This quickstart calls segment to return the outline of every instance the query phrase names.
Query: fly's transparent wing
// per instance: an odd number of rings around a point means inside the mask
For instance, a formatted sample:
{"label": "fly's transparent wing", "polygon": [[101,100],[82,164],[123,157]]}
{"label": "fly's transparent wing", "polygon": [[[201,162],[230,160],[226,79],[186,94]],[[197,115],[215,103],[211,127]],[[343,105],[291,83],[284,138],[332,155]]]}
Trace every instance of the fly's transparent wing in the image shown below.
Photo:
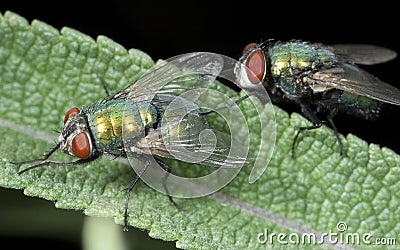
{"label": "fly's transparent wing", "polygon": [[247,158],[247,151],[242,149],[239,142],[235,142],[228,134],[220,132],[210,129],[207,121],[204,115],[201,115],[200,108],[192,102],[184,98],[160,94],[157,99],[158,107],[163,106],[165,112],[158,127],[150,131],[144,139],[136,147],[147,147],[150,152],[154,155],[207,166],[233,168],[238,168],[249,162]]}
{"label": "fly's transparent wing", "polygon": [[205,52],[197,52],[180,55],[169,59],[160,63],[148,72],[136,82],[122,91],[116,94],[113,98],[121,98],[133,100],[137,99],[141,100],[151,98],[156,94],[171,94],[178,95],[183,92],[197,88],[207,88],[215,79],[222,69],[224,64],[223,58],[217,54]]}
{"label": "fly's transparent wing", "polygon": [[347,59],[357,64],[368,65],[383,63],[394,59],[397,57],[397,53],[395,51],[382,47],[374,45],[362,44],[337,44],[332,46],[335,53],[342,56]]}
{"label": "fly's transparent wing", "polygon": [[337,67],[325,70],[322,70],[312,74],[308,77],[310,81],[324,86],[336,88],[342,90],[364,96],[384,102],[396,105],[400,105],[400,90],[380,80],[374,76],[356,66],[349,64],[342,63],[337,65]]}
{"label": "fly's transparent wing", "polygon": [[[201,114],[201,108],[210,109],[216,108],[208,103],[216,94],[211,90],[207,92],[207,88],[212,84],[224,68],[225,61],[223,56],[212,53],[199,52],[177,56],[161,64],[146,74],[135,83],[113,97],[123,99],[135,104],[140,103],[147,103],[158,111],[153,113],[151,119],[156,112],[157,117],[156,121],[149,126],[142,128],[143,136],[133,138],[129,138],[130,125],[126,125],[128,137],[124,139],[124,146],[127,153],[133,153],[133,157],[138,154],[153,155],[201,165],[228,168],[239,168],[248,162],[247,157],[248,148],[243,147],[244,142],[234,143],[232,139],[237,133],[228,134],[212,130],[206,119],[206,115]],[[140,113],[141,119],[146,118]],[[130,110],[126,110],[129,115]],[[241,124],[246,123],[241,120]]]}

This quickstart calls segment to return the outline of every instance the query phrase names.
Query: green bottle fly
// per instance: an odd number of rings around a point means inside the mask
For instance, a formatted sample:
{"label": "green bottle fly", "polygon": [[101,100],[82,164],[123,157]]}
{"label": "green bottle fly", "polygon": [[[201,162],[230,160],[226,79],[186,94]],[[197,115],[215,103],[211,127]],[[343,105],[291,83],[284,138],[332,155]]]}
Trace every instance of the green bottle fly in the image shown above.
{"label": "green bottle fly", "polygon": [[[145,166],[137,175],[128,188],[125,210],[125,228],[127,227],[128,203],[131,192],[153,158],[168,174],[172,169],[162,160],[166,158],[180,160],[184,159],[202,165],[217,167],[237,168],[249,161],[246,158],[229,154],[231,145],[227,145],[222,143],[216,144],[201,141],[203,131],[212,129],[207,121],[205,114],[195,100],[182,96],[183,92],[192,92],[197,93],[199,88],[207,87],[206,84],[214,82],[216,76],[223,69],[223,60],[219,55],[211,53],[190,53],[173,58],[169,62],[150,71],[136,82],[125,89],[96,103],[83,108],[71,108],[66,114],[64,120],[64,126],[57,143],[43,158],[22,162],[16,164],[37,163],[20,171],[19,174],[43,166],[68,165],[78,165],[91,162],[104,155],[110,155],[114,157],[134,157],[143,161]],[[79,159],[71,162],[58,162],[47,160],[59,148],[66,153]],[[217,132],[215,140],[223,142],[227,141],[226,134]],[[186,85],[180,85],[175,81],[181,77],[185,78]],[[178,208],[169,193],[167,187],[162,183],[171,202]],[[179,159],[174,156],[185,156]]]}
{"label": "green bottle fly", "polygon": [[332,119],[339,112],[345,113],[368,119],[376,119],[383,102],[400,106],[400,90],[382,81],[358,67],[357,64],[371,65],[385,62],[393,59],[398,55],[394,51],[374,45],[353,45],[347,44],[327,45],[296,40],[292,40],[284,42],[272,40],[268,40],[259,44],[253,43],[246,46],[240,59],[241,64],[237,64],[235,72],[241,86],[257,95],[257,89],[261,87],[265,88],[274,103],[287,102],[295,103],[300,106],[304,115],[312,121],[312,126],[300,128],[295,138],[291,152],[294,156],[294,146],[301,131],[318,128],[322,125],[322,121],[316,115],[323,112],[329,113],[327,117],[338,139],[342,153],[343,147]]}

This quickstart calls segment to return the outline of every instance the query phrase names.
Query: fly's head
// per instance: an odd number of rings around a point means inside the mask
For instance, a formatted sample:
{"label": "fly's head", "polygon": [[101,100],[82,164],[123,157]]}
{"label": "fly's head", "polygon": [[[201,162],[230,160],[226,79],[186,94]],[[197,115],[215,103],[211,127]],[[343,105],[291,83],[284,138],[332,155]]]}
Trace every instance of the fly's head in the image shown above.
{"label": "fly's head", "polygon": [[263,49],[264,45],[263,43],[259,44],[253,43],[249,43],[244,49],[241,57],[235,67],[235,73],[241,87],[245,89],[253,89],[262,86],[265,81],[266,75],[266,56]]}
{"label": "fly's head", "polygon": [[84,113],[77,108],[72,108],[65,114],[64,124],[64,128],[59,137],[60,148],[67,154],[77,157],[81,159],[87,159],[93,155],[93,147],[88,125]]}

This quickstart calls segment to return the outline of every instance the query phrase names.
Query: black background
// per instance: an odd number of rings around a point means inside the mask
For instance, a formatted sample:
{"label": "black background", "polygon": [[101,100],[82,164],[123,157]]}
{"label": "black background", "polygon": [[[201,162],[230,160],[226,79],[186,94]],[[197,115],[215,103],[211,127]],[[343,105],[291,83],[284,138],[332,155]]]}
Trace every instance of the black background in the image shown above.
{"label": "black background", "polygon": [[[207,2],[186,1],[180,4],[167,1],[154,2],[146,0],[138,1],[117,0],[104,2],[98,1],[92,3],[83,1],[30,1],[0,0],[0,13],[10,10],[24,17],[30,22],[35,18],[60,29],[65,26],[73,28],[95,38],[99,35],[104,35],[128,48],[137,48],[149,54],[154,60],[163,59],[186,52],[203,51],[215,52],[235,58],[239,57],[244,46],[251,42],[257,42],[270,38],[285,40],[294,38],[330,44],[339,43],[363,43],[384,46],[400,52],[400,42],[398,36],[399,11],[395,5],[377,1],[354,6],[348,2],[326,1],[305,4],[306,1],[299,1],[295,4],[285,1],[273,1],[256,2],[252,1],[224,2],[211,1]],[[382,112],[381,118],[374,122],[360,120],[346,116],[340,116],[335,119],[338,130],[345,135],[351,132],[367,141],[386,146],[400,153],[400,147],[398,143],[400,137],[398,116],[400,107],[390,107]],[[399,88],[400,58],[387,63],[363,68],[381,79]]]}

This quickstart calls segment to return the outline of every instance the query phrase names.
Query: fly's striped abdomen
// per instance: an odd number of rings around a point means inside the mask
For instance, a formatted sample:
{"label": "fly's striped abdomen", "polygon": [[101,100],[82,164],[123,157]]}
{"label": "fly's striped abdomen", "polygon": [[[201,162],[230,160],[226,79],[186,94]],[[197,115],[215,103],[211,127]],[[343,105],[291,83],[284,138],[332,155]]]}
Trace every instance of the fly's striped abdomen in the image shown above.
{"label": "fly's striped abdomen", "polygon": [[376,119],[379,113],[380,102],[377,101],[371,98],[344,91],[343,91],[339,98],[339,103],[348,107],[342,110],[348,111],[346,112],[352,114],[369,119]]}

